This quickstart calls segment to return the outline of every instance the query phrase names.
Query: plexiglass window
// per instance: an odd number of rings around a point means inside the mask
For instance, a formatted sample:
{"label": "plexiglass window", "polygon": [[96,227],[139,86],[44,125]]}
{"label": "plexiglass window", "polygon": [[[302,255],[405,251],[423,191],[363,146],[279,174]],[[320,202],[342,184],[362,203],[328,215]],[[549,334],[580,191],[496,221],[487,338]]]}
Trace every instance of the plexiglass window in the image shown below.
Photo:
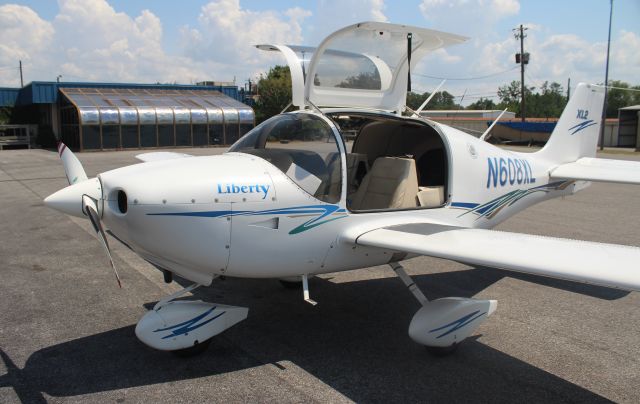
{"label": "plexiglass window", "polygon": [[296,113],[276,116],[264,122],[248,133],[230,148],[229,152],[240,152],[255,155],[268,161],[282,171],[302,189],[308,193],[323,201],[336,204],[340,199],[342,185],[341,176],[341,161],[339,149],[331,127],[321,118],[315,115],[304,113]]}

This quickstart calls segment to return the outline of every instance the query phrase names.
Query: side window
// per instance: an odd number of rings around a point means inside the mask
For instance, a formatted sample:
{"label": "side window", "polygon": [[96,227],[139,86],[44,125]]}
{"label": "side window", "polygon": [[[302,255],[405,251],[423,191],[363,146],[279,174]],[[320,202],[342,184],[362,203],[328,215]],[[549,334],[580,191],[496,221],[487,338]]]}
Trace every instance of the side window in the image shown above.
{"label": "side window", "polygon": [[263,158],[278,168],[296,183],[302,189],[320,200],[330,203],[337,203],[340,199],[342,183],[341,164],[339,149],[331,127],[321,118],[315,115],[306,113],[296,113],[276,116],[264,122],[248,133],[232,146],[229,151],[247,153]]}

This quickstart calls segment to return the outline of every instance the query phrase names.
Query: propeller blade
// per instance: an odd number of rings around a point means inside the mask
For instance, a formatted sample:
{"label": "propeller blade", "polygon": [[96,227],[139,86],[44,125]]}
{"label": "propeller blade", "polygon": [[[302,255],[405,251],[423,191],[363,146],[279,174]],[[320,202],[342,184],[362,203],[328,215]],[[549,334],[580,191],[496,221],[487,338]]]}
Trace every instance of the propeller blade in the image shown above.
{"label": "propeller blade", "polygon": [[88,179],[84,169],[81,163],[78,159],[67,147],[64,143],[60,142],[58,144],[58,153],[63,163],[64,168],[66,176],[70,185],[84,181]]}
{"label": "propeller blade", "polygon": [[97,206],[95,201],[87,195],[83,195],[82,202],[83,211],[88,217],[108,257],[119,287],[122,288],[122,284],[112,258],[109,245],[97,211]]}

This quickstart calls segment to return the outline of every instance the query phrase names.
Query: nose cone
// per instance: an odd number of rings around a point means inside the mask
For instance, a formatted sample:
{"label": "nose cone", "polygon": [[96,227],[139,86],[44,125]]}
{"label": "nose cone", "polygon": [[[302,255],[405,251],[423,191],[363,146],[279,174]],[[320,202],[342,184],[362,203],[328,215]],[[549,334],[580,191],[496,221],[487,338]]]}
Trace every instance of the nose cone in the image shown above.
{"label": "nose cone", "polygon": [[102,191],[100,182],[97,178],[93,178],[69,186],[60,190],[49,196],[44,201],[45,205],[49,207],[72,216],[83,217],[85,216],[82,210],[82,199],[83,195],[87,195],[97,200],[101,199],[102,195]]}

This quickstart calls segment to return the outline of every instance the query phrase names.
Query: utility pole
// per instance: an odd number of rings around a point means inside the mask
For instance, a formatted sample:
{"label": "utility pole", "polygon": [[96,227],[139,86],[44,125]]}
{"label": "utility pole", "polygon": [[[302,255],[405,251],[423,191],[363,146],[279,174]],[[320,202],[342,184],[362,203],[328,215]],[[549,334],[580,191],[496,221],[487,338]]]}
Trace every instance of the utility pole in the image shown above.
{"label": "utility pole", "polygon": [[569,100],[570,96],[570,78],[568,78],[567,89],[567,101]]}
{"label": "utility pole", "polygon": [[607,99],[608,95],[608,82],[609,60],[610,48],[611,28],[612,20],[613,0],[610,0],[610,9],[609,24],[608,33],[607,54],[606,59],[605,78],[605,82],[604,103],[602,112],[600,132],[600,150],[602,151],[604,147],[604,135],[606,120],[606,112],[608,105]]}
{"label": "utility pole", "polygon": [[19,62],[19,67],[20,75],[21,87],[24,87],[23,80],[23,74],[22,63],[20,59]]}
{"label": "utility pole", "polygon": [[520,40],[520,53],[516,55],[516,63],[520,63],[521,67],[521,121],[524,122],[525,120],[525,89],[524,72],[525,68],[524,65],[529,63],[529,54],[524,52],[524,38],[527,36],[523,33],[529,28],[525,28],[522,24],[517,28],[513,29],[515,38]]}

